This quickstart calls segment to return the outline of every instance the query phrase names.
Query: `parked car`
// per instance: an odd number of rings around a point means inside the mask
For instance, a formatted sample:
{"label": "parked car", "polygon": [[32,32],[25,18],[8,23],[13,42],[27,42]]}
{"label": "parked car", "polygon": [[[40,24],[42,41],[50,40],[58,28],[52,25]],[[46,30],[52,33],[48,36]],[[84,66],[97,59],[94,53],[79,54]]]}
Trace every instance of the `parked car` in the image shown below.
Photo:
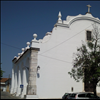
{"label": "parked car", "polygon": [[67,99],[67,97],[72,93],[65,93],[62,97],[62,99]]}
{"label": "parked car", "polygon": [[75,97],[77,93],[73,93],[71,94],[66,98],[69,99],[75,99]]}
{"label": "parked car", "polygon": [[92,93],[86,92],[79,92],[77,93],[73,93],[66,98],[71,99],[100,99],[100,97],[97,96]]}

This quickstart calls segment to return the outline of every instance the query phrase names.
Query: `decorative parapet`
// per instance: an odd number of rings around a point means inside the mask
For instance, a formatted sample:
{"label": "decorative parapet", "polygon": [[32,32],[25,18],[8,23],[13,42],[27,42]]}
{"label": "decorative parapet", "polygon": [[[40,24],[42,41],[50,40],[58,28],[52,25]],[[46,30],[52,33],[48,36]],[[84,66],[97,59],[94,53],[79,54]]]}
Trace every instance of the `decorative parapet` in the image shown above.
{"label": "decorative parapet", "polygon": [[29,47],[30,43],[30,42],[25,43],[27,44],[27,48],[26,46],[25,51],[31,47]]}
{"label": "decorative parapet", "polygon": [[58,19],[57,23],[62,23],[62,21],[61,16],[62,18],[61,12],[59,10]]}
{"label": "decorative parapet", "polygon": [[11,60],[15,63],[25,54],[28,49],[30,49],[29,44],[30,46],[30,42],[25,43],[27,44],[27,47],[24,48],[26,49],[22,48],[22,52],[20,53],[18,53],[18,57],[15,56],[13,60]]}
{"label": "decorative parapet", "polygon": [[39,41],[38,39],[39,43],[42,43],[43,39],[39,39]]}
{"label": "decorative parapet", "polygon": [[93,21],[99,24],[100,24],[100,19],[98,18],[93,17],[90,13],[85,13],[87,14],[83,15],[80,14],[76,16],[67,16],[65,21],[64,19],[62,23],[58,23],[58,22],[53,26],[58,26],[65,27],[69,28],[72,23],[79,20],[88,20]]}
{"label": "decorative parapet", "polygon": [[22,51],[21,55],[24,53],[25,49],[23,48],[22,47]]}
{"label": "decorative parapet", "polygon": [[17,58],[15,55],[14,57],[15,58],[11,61],[16,62]]}
{"label": "decorative parapet", "polygon": [[52,33],[51,32],[47,32],[46,35],[51,35]]}
{"label": "decorative parapet", "polygon": [[31,48],[39,48],[39,41],[35,38],[37,38],[37,34],[33,34],[34,39],[31,41]]}
{"label": "decorative parapet", "polygon": [[18,53],[17,61],[20,57],[21,55],[21,53]]}
{"label": "decorative parapet", "polygon": [[[27,47],[24,48],[22,48],[22,52],[21,53],[18,53],[18,57],[15,56],[14,59],[12,60],[14,63],[17,63],[21,57],[22,58],[23,55],[29,50],[31,50],[33,48],[35,50],[36,49],[37,50],[37,48],[39,48],[39,43],[42,43],[42,40],[38,40],[36,38],[37,37],[37,34],[33,34],[34,39],[31,41],[31,46],[30,46],[30,42],[25,43],[27,44]],[[30,47],[29,47],[30,46]]]}

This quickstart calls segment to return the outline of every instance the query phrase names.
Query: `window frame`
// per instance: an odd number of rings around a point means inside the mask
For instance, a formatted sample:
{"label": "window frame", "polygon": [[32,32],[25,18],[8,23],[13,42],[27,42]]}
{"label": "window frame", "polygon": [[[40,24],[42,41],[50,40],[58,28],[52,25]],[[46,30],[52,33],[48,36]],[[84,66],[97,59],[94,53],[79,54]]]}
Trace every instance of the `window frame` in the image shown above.
{"label": "window frame", "polygon": [[[89,41],[91,42],[92,38],[92,30],[86,30],[86,41]],[[89,40],[88,40],[87,35],[87,31],[90,31],[91,33],[91,39]]]}

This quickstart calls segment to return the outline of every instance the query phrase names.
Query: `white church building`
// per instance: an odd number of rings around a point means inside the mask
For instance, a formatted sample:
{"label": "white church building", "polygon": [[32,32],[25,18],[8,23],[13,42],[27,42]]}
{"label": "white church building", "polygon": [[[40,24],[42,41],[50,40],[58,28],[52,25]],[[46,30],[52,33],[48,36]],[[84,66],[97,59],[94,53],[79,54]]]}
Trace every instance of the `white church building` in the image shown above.
{"label": "white church building", "polygon": [[[51,32],[47,32],[43,39],[38,39],[40,40],[36,40],[37,34],[33,34],[34,39],[29,42],[27,42],[27,47],[23,48],[21,53],[18,53],[18,54],[17,58],[16,55],[12,61],[13,64],[12,69],[12,73],[11,92],[9,93],[22,97],[20,98],[33,99],[35,98],[40,99],[44,99],[51,98],[49,99],[56,98],[62,98],[63,94],[67,92],[80,92],[85,91],[84,88],[84,84],[82,81],[78,82],[76,82],[73,78],[72,79],[68,73],[72,69],[73,65],[73,53],[77,53],[77,47],[79,47],[82,45],[82,41],[86,42],[90,39],[92,32],[93,28],[92,23],[96,23],[100,29],[100,19],[93,17],[91,13],[90,12],[90,8],[88,5],[88,12],[84,15],[78,14],[80,15],[74,16],[68,16],[67,15],[66,20],[62,20],[61,17],[61,12],[59,12],[58,16],[58,20]],[[100,92],[100,87],[97,86],[96,89],[99,94]]]}

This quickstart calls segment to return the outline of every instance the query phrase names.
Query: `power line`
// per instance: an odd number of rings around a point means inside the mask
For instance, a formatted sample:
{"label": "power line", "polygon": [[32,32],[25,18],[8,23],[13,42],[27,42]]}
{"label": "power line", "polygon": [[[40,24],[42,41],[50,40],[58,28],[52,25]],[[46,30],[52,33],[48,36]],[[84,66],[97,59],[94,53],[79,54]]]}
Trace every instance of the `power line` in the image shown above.
{"label": "power line", "polygon": [[20,49],[20,48],[13,46],[3,43],[1,44],[8,46],[9,46],[13,48]]}
{"label": "power line", "polygon": [[[62,60],[50,57],[44,55],[38,54],[41,56],[42,56],[53,59],[64,62],[68,63],[72,63],[70,62],[69,62]],[[17,49],[21,49],[17,47],[16,47],[3,43],[1,44],[3,44]],[[7,75],[6,74],[6,76],[7,76]]]}
{"label": "power line", "polygon": [[[54,48],[60,45],[74,37],[86,29],[85,27],[85,29],[79,32],[66,40],[55,46],[50,49],[49,49],[46,51],[38,55],[42,56],[53,59],[58,60],[64,62],[73,64],[71,63],[73,62],[70,62],[58,59],[50,57],[44,55],[40,55],[42,54],[48,51],[49,51]],[[21,49],[17,47],[16,47],[3,43],[2,44],[18,49]],[[87,28],[91,26],[92,25],[88,26]]]}
{"label": "power line", "polygon": [[[69,40],[77,35],[86,29],[85,27],[85,29],[79,32],[66,40],[55,46],[50,49],[49,49],[46,51],[38,55],[42,56],[53,59],[64,62],[72,64],[72,62],[70,62],[58,59],[50,57],[44,55],[40,55],[46,52],[51,50],[52,49],[56,47]],[[88,26],[87,28],[91,26],[92,25]]]}
{"label": "power line", "polygon": [[[42,56],[53,59],[64,62],[68,63],[72,63],[70,62],[69,62],[62,60],[50,57],[44,55],[38,54],[41,56]],[[21,48],[16,47],[3,43],[2,44],[15,48],[19,49]],[[6,74],[6,76],[7,76],[7,75]]]}
{"label": "power line", "polygon": [[72,62],[70,62],[58,59],[50,57],[44,55],[38,54],[41,56],[42,56],[53,59],[57,60],[68,63],[72,64]]}
{"label": "power line", "polygon": [[[41,54],[45,53],[45,52],[49,51],[54,48],[58,46],[67,41],[74,37],[86,29],[85,27],[85,29],[74,35],[66,40],[55,46],[50,49],[49,49],[46,51],[42,53]],[[21,49],[19,48],[14,46],[8,45],[10,44],[1,43],[7,46],[14,47],[12,48]],[[87,28],[91,26],[92,25],[88,26]],[[39,55],[40,55],[40,54],[39,54]]]}
{"label": "power line", "polygon": [[[74,37],[86,29],[85,27],[85,29],[79,32],[66,40],[55,46],[49,49],[42,53],[40,54],[42,54],[51,50],[52,49],[53,49],[67,41]],[[88,26],[87,28],[91,26],[92,25]]]}

